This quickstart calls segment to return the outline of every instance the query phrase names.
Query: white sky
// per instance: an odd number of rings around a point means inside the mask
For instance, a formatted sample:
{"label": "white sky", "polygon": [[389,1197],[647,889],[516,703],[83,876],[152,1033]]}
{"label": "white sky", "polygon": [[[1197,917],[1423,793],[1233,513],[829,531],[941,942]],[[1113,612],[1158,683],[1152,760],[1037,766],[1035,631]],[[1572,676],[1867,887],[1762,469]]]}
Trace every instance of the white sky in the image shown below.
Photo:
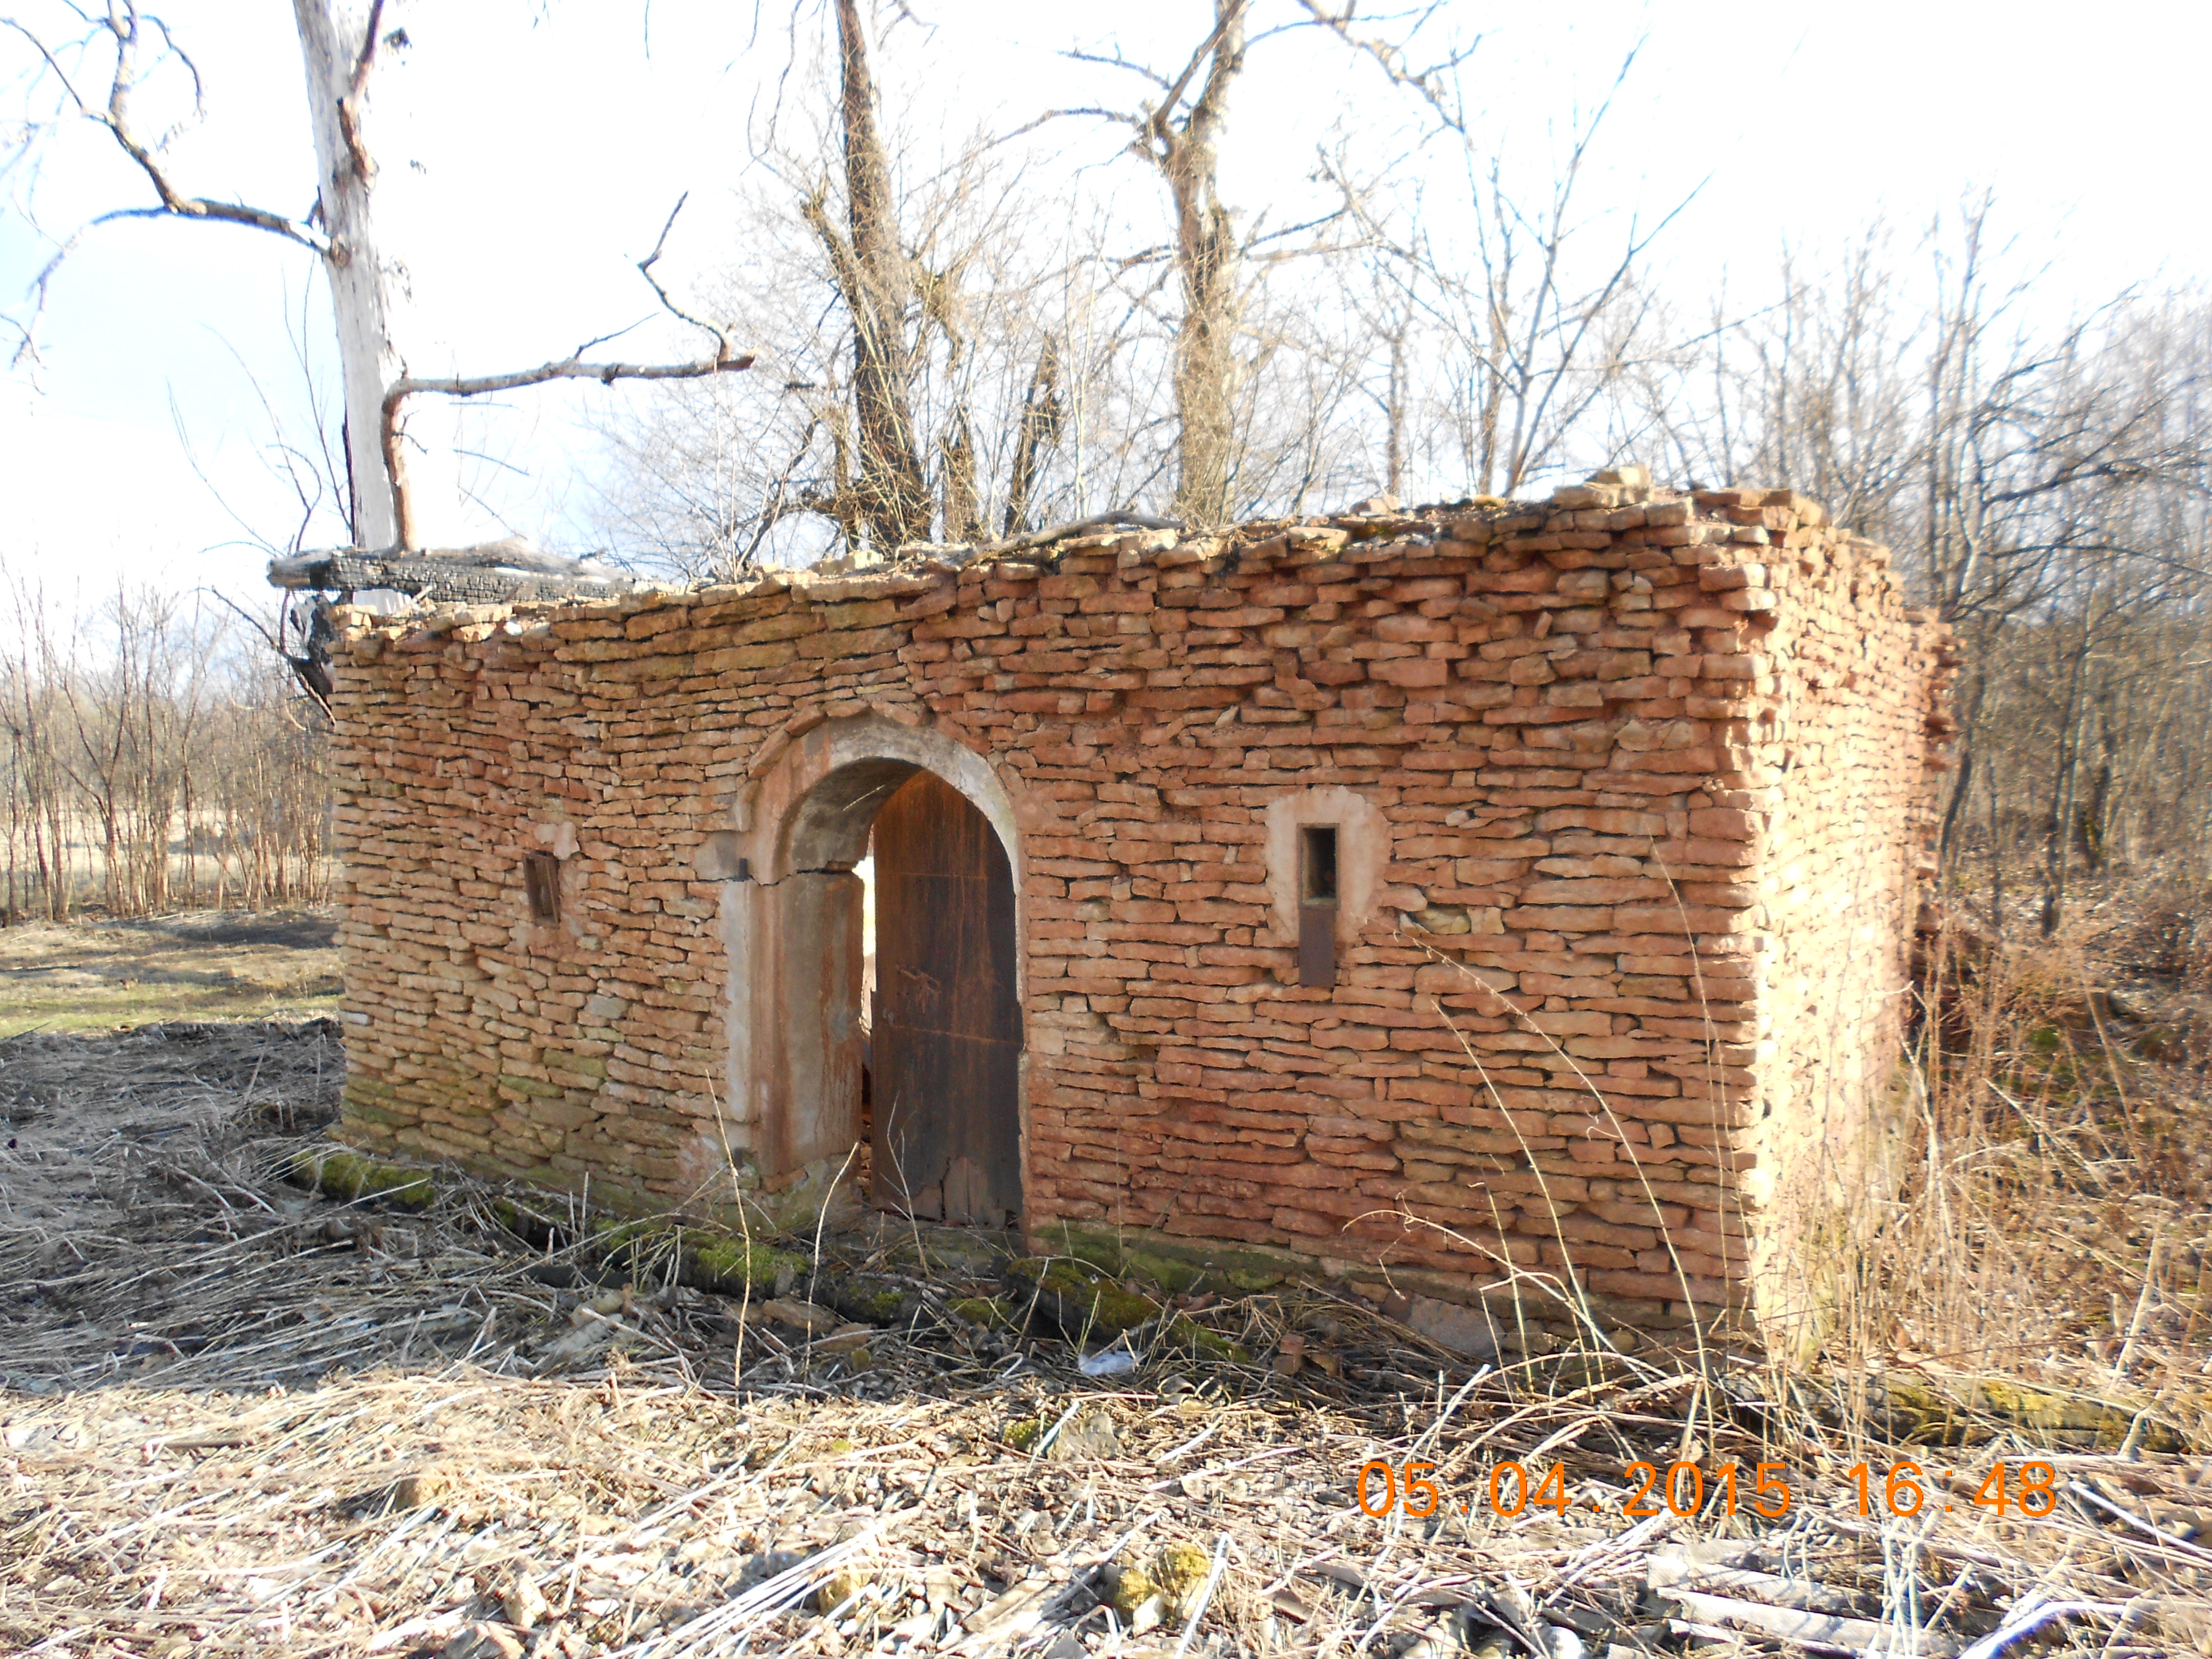
{"label": "white sky", "polygon": [[[1577,107],[1601,95],[1631,44],[1649,41],[1617,105],[1587,197],[1593,210],[1660,211],[1710,180],[1657,252],[1667,286],[1693,304],[1725,270],[1762,281],[1784,240],[1816,246],[1884,212],[1906,228],[1985,187],[2055,310],[2118,289],[2197,281],[2212,255],[2212,216],[2202,211],[2202,65],[2212,57],[2212,9],[2189,5],[2079,6],[1599,0],[1547,8],[1456,0],[1443,27],[1485,35],[1468,80],[1509,152],[1536,167]],[[383,230],[412,267],[422,370],[477,373],[538,362],[653,312],[634,269],[679,194],[692,196],[666,265],[678,280],[714,268],[748,166],[747,113],[786,64],[785,7],[762,20],[725,0],[652,0],[649,57],[639,0],[495,0],[435,7],[395,4],[415,44],[379,81]],[[111,583],[119,572],[260,599],[260,562],[232,514],[278,541],[297,515],[259,458],[276,434],[255,386],[295,411],[304,398],[294,343],[313,258],[269,237],[228,228],[150,222],[98,230],[61,269],[42,328],[43,367],[0,385],[0,559],[57,582]],[[1104,102],[1127,87],[1058,52],[1117,38],[1131,56],[1164,65],[1203,33],[1201,0],[1127,0],[1097,11],[994,0],[911,0],[932,30],[898,29],[880,61],[891,103],[926,125],[1016,127],[1049,106]],[[173,169],[187,189],[302,211],[312,198],[312,156],[290,9],[279,0],[178,0],[164,11],[205,75],[208,120],[177,145]],[[1279,220],[1295,216],[1316,145],[1347,125],[1377,158],[1400,150],[1413,112],[1340,52],[1310,36],[1263,44],[1238,91],[1223,161],[1226,197]],[[571,411],[596,390],[519,396],[498,439],[512,527],[556,543],[580,535],[592,444]],[[65,230],[90,211],[148,199],[132,172],[90,128],[50,150],[39,200],[48,228]],[[1139,231],[1157,191],[1095,124],[1054,126],[1047,169],[1081,161],[1123,169],[1121,211]],[[0,213],[0,302],[11,305],[44,254],[17,216]],[[657,321],[623,343],[624,355],[690,349]],[[787,83],[788,138],[810,119],[806,80]],[[310,357],[327,374],[331,353],[310,323]]]}

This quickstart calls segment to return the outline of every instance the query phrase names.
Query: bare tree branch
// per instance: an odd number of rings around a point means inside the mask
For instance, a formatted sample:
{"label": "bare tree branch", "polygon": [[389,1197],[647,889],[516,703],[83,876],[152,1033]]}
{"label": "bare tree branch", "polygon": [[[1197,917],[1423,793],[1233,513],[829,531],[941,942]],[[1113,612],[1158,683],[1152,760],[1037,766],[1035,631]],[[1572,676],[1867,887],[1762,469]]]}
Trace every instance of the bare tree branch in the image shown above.
{"label": "bare tree branch", "polygon": [[158,35],[163,56],[175,59],[191,79],[195,116],[200,112],[201,82],[197,66],[174,40],[162,20],[140,12],[135,0],[115,0],[102,15],[84,15],[92,27],[77,46],[88,51],[103,40],[113,53],[105,100],[96,105],[83,95],[51,43],[16,16],[0,16],[0,27],[24,40],[59,86],[76,116],[103,128],[155,191],[157,205],[115,210],[96,215],[63,240],[29,286],[33,300],[31,322],[10,322],[21,337],[13,359],[18,364],[35,352],[36,320],[43,312],[54,272],[92,229],[123,219],[168,217],[238,225],[281,237],[327,258],[333,257],[332,245],[312,224],[277,211],[189,192],[172,177],[161,155],[167,137],[148,141],[132,121],[132,99],[153,71],[141,66],[140,52],[149,30]]}
{"label": "bare tree branch", "polygon": [[362,184],[373,183],[377,169],[360,130],[360,106],[375,58],[386,0],[373,0],[362,40],[349,76],[346,95],[338,100],[338,123],[352,169]]}
{"label": "bare tree branch", "polygon": [[[1465,134],[1466,112],[1447,95],[1456,88],[1455,73],[1473,58],[1483,38],[1480,34],[1463,46],[1453,46],[1435,62],[1416,68],[1412,65],[1403,43],[1381,35],[1355,33],[1356,0],[1346,0],[1342,12],[1333,11],[1320,0],[1299,0],[1313,22],[1332,32],[1347,46],[1376,64],[1393,83],[1406,88],[1423,99],[1449,130]],[[1409,41],[1432,19],[1446,12],[1445,0],[1434,0],[1410,14],[1415,21],[1402,32],[1401,41]],[[1402,21],[1402,15],[1389,21]]]}
{"label": "bare tree branch", "polygon": [[679,306],[654,274],[653,268],[663,256],[666,239],[688,200],[688,191],[680,195],[650,253],[638,262],[636,267],[666,310],[673,315],[715,337],[720,342],[725,355],[732,357],[738,355],[728,329]]}
{"label": "bare tree branch", "polygon": [[382,403],[381,444],[398,502],[399,547],[410,550],[416,544],[412,510],[405,484],[400,413],[408,398],[427,392],[464,398],[566,380],[597,380],[606,386],[619,380],[682,380],[750,369],[756,360],[751,354],[732,356],[725,338],[714,356],[688,362],[653,364],[585,362],[574,356],[520,370],[477,377],[403,377],[386,388]]}

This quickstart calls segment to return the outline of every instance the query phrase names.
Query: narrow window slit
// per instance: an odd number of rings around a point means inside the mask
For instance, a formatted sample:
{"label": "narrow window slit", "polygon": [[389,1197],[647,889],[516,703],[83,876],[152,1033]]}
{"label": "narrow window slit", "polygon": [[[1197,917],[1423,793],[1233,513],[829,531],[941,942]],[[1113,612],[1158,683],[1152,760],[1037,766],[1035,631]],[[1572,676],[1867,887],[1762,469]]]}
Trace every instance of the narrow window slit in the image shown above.
{"label": "narrow window slit", "polygon": [[1298,984],[1304,988],[1333,988],[1336,983],[1336,926],[1339,906],[1338,827],[1310,824],[1299,829]]}
{"label": "narrow window slit", "polygon": [[531,921],[541,924],[556,923],[560,918],[560,861],[552,853],[532,852],[524,854],[523,867],[526,890]]}

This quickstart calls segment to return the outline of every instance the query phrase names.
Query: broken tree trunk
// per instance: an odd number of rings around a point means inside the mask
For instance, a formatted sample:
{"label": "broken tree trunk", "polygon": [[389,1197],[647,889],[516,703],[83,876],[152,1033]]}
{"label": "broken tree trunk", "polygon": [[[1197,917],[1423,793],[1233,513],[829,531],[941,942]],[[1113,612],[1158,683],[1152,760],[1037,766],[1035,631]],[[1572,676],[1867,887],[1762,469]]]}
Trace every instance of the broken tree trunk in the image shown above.
{"label": "broken tree trunk", "polygon": [[404,373],[391,328],[395,291],[376,239],[373,210],[374,160],[366,138],[368,84],[383,0],[294,0],[318,167],[318,216],[330,240],[324,262],[331,292],[343,392],[345,444],[350,495],[349,517],[355,542],[367,547],[388,547],[398,540],[398,512],[380,443],[384,390]]}

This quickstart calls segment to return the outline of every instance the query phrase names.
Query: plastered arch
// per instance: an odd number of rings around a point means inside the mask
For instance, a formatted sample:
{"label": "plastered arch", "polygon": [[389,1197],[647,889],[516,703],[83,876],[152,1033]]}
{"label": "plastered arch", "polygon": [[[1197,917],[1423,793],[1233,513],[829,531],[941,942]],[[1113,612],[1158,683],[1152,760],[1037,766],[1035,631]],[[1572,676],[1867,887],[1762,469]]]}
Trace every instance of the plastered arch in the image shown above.
{"label": "plastered arch", "polygon": [[[985,756],[943,732],[874,713],[787,725],[732,805],[738,829],[720,832],[723,844],[702,854],[721,884],[720,933],[730,965],[726,990],[728,1096],[764,1189],[793,1213],[854,1196],[828,1188],[859,1139],[860,999],[862,957],[860,883],[852,868],[866,854],[869,829],[882,802],[918,769],[928,770],[955,787],[991,824],[1006,854],[1015,893],[1017,1001],[1024,998],[1028,933],[1024,897],[1023,805]],[[1026,1126],[1027,1061],[1021,1069],[1021,1121]]]}
{"label": "plastered arch", "polygon": [[739,836],[755,880],[773,884],[798,870],[848,868],[862,856],[872,810],[916,769],[928,769],[958,790],[991,823],[1009,858],[1018,895],[1024,875],[1016,801],[987,757],[933,727],[908,724],[873,713],[830,720],[811,726],[781,745],[763,772],[754,778],[747,827]]}

